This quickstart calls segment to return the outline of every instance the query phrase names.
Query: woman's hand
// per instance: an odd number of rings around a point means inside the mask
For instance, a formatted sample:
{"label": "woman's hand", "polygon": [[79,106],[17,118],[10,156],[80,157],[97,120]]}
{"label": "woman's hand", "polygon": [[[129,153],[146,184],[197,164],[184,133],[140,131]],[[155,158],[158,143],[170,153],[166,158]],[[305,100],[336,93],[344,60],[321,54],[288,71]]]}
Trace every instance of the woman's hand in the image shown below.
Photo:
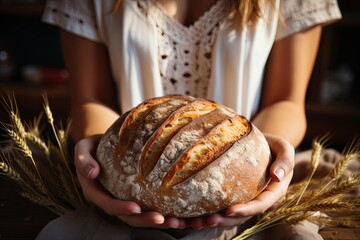
{"label": "woman's hand", "polygon": [[95,135],[79,141],[75,147],[75,163],[77,175],[82,188],[83,193],[86,199],[95,204],[109,215],[116,216],[121,220],[134,227],[172,228],[184,228],[186,223],[184,219],[179,219],[170,217],[166,218],[158,212],[146,212],[142,213],[139,205],[134,202],[127,201],[123,201],[116,199],[108,192],[104,189],[102,185],[98,182],[97,178],[101,169],[96,161],[92,156],[95,152],[100,139],[102,135]]}
{"label": "woman's hand", "polygon": [[294,161],[294,147],[284,139],[271,135],[265,135],[271,149],[272,154],[275,159],[270,169],[270,174],[272,179],[270,183],[266,188],[266,189],[250,202],[242,204],[237,204],[230,207],[223,212],[214,214],[207,217],[191,219],[189,224],[196,229],[200,229],[205,227],[226,226],[230,226],[239,225],[243,223],[253,216],[261,214],[283,199],[285,195],[293,175]]}

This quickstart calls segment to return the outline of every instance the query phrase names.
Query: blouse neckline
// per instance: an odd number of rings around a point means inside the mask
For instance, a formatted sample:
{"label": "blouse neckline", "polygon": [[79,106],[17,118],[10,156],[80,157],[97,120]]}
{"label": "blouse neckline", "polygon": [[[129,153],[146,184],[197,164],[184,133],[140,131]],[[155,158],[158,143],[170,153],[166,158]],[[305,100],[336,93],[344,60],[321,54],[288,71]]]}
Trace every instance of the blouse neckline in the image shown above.
{"label": "blouse neckline", "polygon": [[197,19],[191,24],[190,25],[186,25],[180,22],[173,17],[169,15],[167,11],[158,1],[154,0],[152,0],[153,4],[160,10],[168,22],[172,22],[172,24],[177,25],[177,27],[181,28],[185,30],[192,31],[196,30],[200,28],[207,22],[210,17],[218,12],[223,10],[223,1],[221,0],[216,1],[212,6],[208,9]]}

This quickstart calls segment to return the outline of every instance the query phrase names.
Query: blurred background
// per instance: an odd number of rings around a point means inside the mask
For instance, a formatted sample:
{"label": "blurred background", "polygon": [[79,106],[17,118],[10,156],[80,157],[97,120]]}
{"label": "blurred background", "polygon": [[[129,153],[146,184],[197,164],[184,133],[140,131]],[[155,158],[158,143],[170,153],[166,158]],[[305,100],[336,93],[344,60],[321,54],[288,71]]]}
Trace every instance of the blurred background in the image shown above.
{"label": "blurred background", "polygon": [[[70,98],[70,89],[66,71],[64,67],[57,28],[40,22],[45,0],[0,0],[0,92],[2,98],[6,97],[6,91],[14,92],[22,119],[30,121],[41,113],[43,104],[42,96],[46,91],[55,120],[66,123],[68,117]],[[314,138],[330,134],[329,147],[341,150],[355,139],[360,137],[360,0],[338,0],[343,15],[343,19],[331,25],[324,27],[319,51],[307,94],[306,111],[308,122],[308,129],[304,140],[299,149],[307,149],[311,147],[311,143]],[[15,191],[1,179],[0,186],[2,190],[6,189],[6,194],[2,194],[0,205],[1,222],[0,227],[0,239],[9,238],[14,232],[8,223],[4,224],[4,219],[10,219],[17,227],[21,227],[24,238],[35,235],[46,222],[55,216],[46,210],[17,199]],[[0,103],[0,122],[6,122],[8,114]],[[0,140],[6,139],[2,130],[0,130]],[[17,209],[20,214],[14,214],[12,209]],[[45,213],[46,214],[34,214],[34,212]]]}
{"label": "blurred background", "polygon": [[308,122],[308,129],[301,148],[309,148],[313,139],[319,136],[323,136],[328,133],[330,134],[330,140],[329,145],[341,151],[346,146],[352,142],[355,138],[359,139],[360,127],[360,39],[360,1],[356,0],[338,0],[339,5],[343,16],[342,20],[328,26],[324,27],[318,55],[310,83],[308,88],[306,110]]}
{"label": "blurred background", "polygon": [[[22,119],[31,119],[39,114],[42,109],[42,95],[46,90],[56,120],[66,120],[69,109],[69,85],[66,72],[64,68],[57,28],[41,22],[41,15],[43,8],[44,0],[0,0],[0,87],[2,96],[8,90],[15,92]],[[329,143],[332,147],[341,149],[359,133],[360,113],[360,6],[359,0],[340,0],[339,4],[343,15],[343,19],[324,28],[320,47],[315,67],[309,87],[307,97],[308,130],[303,143],[300,148],[305,149],[311,147],[311,141],[316,137],[330,133],[331,139]],[[6,119],[6,112],[0,107],[0,120]]]}
{"label": "blurred background", "polygon": [[[31,119],[42,111],[42,94],[46,91],[49,98],[50,105],[57,120],[66,121],[69,109],[69,84],[66,70],[64,69],[57,27],[41,23],[41,15],[43,10],[44,0],[0,0],[0,83],[1,95],[10,90],[15,93],[22,119]],[[341,149],[359,134],[360,111],[360,0],[340,0],[339,4],[343,15],[343,19],[324,28],[319,52],[308,91],[306,108],[308,120],[308,130],[300,149],[310,148],[313,138],[329,133],[331,137],[329,144],[333,148]],[[0,121],[6,120],[7,114],[0,105]]]}

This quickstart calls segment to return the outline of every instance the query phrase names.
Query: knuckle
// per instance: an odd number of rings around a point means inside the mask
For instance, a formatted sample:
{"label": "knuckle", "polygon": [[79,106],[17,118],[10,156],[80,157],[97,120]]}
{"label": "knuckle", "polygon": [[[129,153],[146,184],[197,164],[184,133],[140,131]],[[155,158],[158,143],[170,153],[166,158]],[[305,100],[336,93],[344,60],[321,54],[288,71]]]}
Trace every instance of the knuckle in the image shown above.
{"label": "knuckle", "polygon": [[271,207],[271,203],[269,202],[260,201],[259,203],[258,210],[258,214],[263,214]]}
{"label": "knuckle", "polygon": [[271,206],[262,206],[259,210],[259,214],[261,215],[265,213],[270,207]]}
{"label": "knuckle", "polygon": [[77,155],[75,155],[74,158],[74,163],[76,168],[80,168],[79,167],[81,163],[81,158]]}

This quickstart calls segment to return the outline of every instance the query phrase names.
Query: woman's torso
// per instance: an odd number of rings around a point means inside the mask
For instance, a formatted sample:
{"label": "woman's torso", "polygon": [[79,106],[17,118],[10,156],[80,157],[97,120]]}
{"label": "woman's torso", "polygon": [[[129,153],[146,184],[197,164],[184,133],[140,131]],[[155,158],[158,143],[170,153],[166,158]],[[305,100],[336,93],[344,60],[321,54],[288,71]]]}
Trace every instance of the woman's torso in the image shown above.
{"label": "woman's torso", "polygon": [[[172,27],[176,21],[181,26],[189,28],[217,3],[221,6],[226,3],[235,1],[227,0],[211,1],[159,0],[158,4],[154,4],[154,0],[145,1],[141,0],[123,0],[123,6],[117,13],[110,13],[114,5],[114,0],[102,1],[98,0],[78,1],[60,0],[49,1],[43,19],[50,23],[56,24],[74,33],[92,40],[105,44],[108,49],[114,81],[118,84],[119,96],[119,102],[123,112],[128,110],[145,99],[170,93],[185,93],[177,89],[167,90],[162,77],[162,71],[166,71],[170,78],[175,72],[170,69],[169,64],[162,60],[163,52],[168,51],[173,54],[171,42],[174,31],[168,31],[168,38],[162,38],[159,30],[156,25],[156,15],[150,13],[164,11],[168,14],[160,22],[167,28],[169,19],[173,19]],[[228,106],[249,118],[257,111],[262,83],[262,75],[270,50],[277,36],[283,37],[306,28],[312,25],[338,18],[340,15],[337,7],[336,0],[304,1],[291,0],[283,1],[281,7],[286,24],[286,29],[278,21],[278,10],[280,6],[280,0],[276,0],[273,8],[265,8],[262,17],[253,28],[244,27],[240,30],[237,14],[225,14],[217,19],[212,15],[208,15],[206,19],[211,21],[220,19],[220,23],[216,29],[217,33],[208,38],[211,43],[205,45],[200,52],[208,57],[208,62],[204,57],[202,65],[209,64],[199,72],[206,72],[203,84],[203,96]],[[193,69],[184,62],[180,69]],[[148,4],[149,8],[139,9],[139,5]],[[194,83],[190,88],[199,93]],[[175,31],[178,35],[182,38],[182,31]],[[161,44],[168,44],[166,49],[162,48]],[[178,77],[185,75],[178,71]],[[171,87],[173,81],[166,82]],[[216,15],[223,12],[215,11]],[[192,14],[189,14],[190,4]],[[195,83],[195,77],[190,82]],[[196,28],[194,35],[198,32]],[[182,77],[187,78],[188,74]]]}

